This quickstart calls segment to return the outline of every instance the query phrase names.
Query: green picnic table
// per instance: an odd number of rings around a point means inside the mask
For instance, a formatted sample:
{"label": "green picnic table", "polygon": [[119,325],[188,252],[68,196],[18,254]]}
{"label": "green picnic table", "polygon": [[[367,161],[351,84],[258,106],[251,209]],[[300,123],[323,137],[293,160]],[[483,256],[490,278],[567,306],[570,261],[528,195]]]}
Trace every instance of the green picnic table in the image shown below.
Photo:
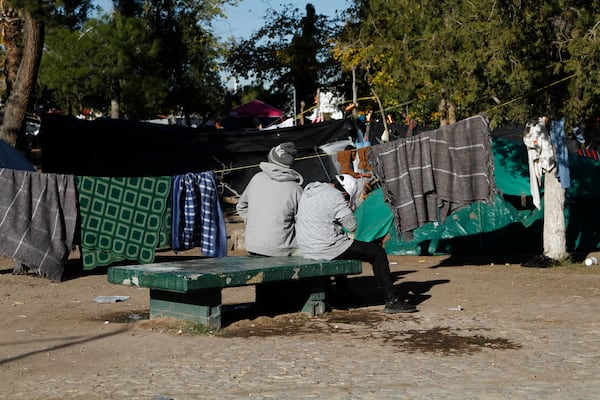
{"label": "green picnic table", "polygon": [[299,310],[312,316],[324,313],[326,309],[326,293],[332,277],[362,273],[362,262],[358,260],[311,260],[300,257],[254,257],[233,256],[218,258],[204,258],[139,265],[113,266],[108,269],[108,282],[123,285],[150,288],[150,319],[162,316],[174,317],[196,322],[214,329],[221,329],[222,295],[222,288],[256,285],[256,303],[264,307],[281,305],[285,303],[298,304]]}

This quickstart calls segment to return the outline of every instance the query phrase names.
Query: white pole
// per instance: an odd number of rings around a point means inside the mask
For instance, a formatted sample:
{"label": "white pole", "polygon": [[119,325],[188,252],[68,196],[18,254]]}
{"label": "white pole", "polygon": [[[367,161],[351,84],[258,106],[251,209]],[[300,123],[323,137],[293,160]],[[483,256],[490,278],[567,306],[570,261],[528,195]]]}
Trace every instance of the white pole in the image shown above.
{"label": "white pole", "polygon": [[294,113],[293,114],[293,126],[296,126],[297,109],[296,98],[296,90],[294,86],[293,95],[293,109]]}

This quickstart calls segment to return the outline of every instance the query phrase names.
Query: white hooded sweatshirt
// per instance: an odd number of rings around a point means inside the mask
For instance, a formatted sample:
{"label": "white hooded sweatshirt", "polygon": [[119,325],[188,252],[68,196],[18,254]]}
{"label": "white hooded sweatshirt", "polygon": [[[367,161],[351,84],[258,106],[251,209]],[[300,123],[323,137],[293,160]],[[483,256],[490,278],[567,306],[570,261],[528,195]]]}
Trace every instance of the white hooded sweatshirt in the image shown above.
{"label": "white hooded sweatshirt", "polygon": [[331,260],[340,255],[348,249],[354,240],[344,231],[353,232],[356,228],[356,220],[350,207],[341,192],[328,183],[316,182],[311,182],[306,187],[299,203],[296,226],[296,236],[300,253],[304,257],[311,259],[326,260]]}

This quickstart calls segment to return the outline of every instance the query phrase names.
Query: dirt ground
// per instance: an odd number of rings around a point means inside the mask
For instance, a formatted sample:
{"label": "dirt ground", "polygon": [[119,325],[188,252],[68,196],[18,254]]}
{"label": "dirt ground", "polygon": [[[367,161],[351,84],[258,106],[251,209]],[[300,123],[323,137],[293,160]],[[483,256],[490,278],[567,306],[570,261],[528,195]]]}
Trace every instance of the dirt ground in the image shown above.
{"label": "dirt ground", "polygon": [[[310,319],[302,314],[257,315],[252,307],[253,288],[225,289],[225,328],[217,333],[175,319],[161,318],[149,321],[149,290],[106,283],[106,268],[82,272],[75,253],[61,283],[54,283],[35,275],[11,275],[12,262],[0,257],[0,388],[0,399],[157,399],[236,398],[337,398],[341,399],[418,398],[574,398],[589,399],[600,394],[600,319],[600,266],[571,265],[549,268],[526,268],[521,266],[531,255],[482,255],[467,257],[437,256],[390,256],[391,268],[398,277],[398,284],[408,288],[419,312],[408,315],[389,315],[382,312],[383,305],[368,264],[363,265],[364,274],[350,278],[350,286],[359,300],[348,309],[334,309],[322,316]],[[191,252],[159,253],[156,261],[195,255]],[[99,296],[129,296],[124,302],[104,303],[94,301]]]}

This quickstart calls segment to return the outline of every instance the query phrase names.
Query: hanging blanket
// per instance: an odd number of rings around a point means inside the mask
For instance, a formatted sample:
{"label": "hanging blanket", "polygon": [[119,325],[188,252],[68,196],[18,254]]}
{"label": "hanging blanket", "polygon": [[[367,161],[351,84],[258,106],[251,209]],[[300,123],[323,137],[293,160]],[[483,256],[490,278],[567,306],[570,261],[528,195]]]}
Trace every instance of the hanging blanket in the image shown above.
{"label": "hanging blanket", "polygon": [[382,187],[387,201],[394,211],[394,215],[402,223],[402,232],[409,232],[426,223],[437,221],[437,203],[434,197],[429,195],[435,191],[434,175],[432,167],[430,137],[424,134],[403,140],[399,139],[382,146],[374,146],[377,156],[374,164],[379,178],[383,183]]}
{"label": "hanging blanket", "polygon": [[33,269],[42,275],[54,281],[60,281],[64,270],[64,263],[67,259],[72,246],[76,226],[77,214],[75,183],[73,175],[49,174],[0,168],[0,252]]}
{"label": "hanging blanket", "polygon": [[168,211],[168,203],[171,181],[171,177],[123,177],[115,178],[79,176],[76,179],[79,196],[81,220],[81,249],[84,269],[91,269],[122,260],[136,260],[143,264],[154,262],[156,247],[167,247],[171,243],[163,243],[170,238],[170,235],[160,235],[164,227],[165,215]]}
{"label": "hanging blanket", "polygon": [[200,247],[203,255],[211,257],[222,257],[227,255],[227,240],[225,224],[217,193],[216,179],[212,171],[198,173],[190,173],[179,175],[173,177],[173,197],[172,246],[174,250],[186,250],[195,247]]}
{"label": "hanging blanket", "polygon": [[444,222],[447,215],[466,205],[479,200],[488,201],[496,190],[493,175],[493,158],[491,154],[491,142],[487,121],[481,116],[475,116],[465,120],[414,136],[371,147],[369,158],[377,176],[381,180],[385,198],[393,211],[397,232],[402,233],[407,240],[412,239],[411,231],[429,222]]}

